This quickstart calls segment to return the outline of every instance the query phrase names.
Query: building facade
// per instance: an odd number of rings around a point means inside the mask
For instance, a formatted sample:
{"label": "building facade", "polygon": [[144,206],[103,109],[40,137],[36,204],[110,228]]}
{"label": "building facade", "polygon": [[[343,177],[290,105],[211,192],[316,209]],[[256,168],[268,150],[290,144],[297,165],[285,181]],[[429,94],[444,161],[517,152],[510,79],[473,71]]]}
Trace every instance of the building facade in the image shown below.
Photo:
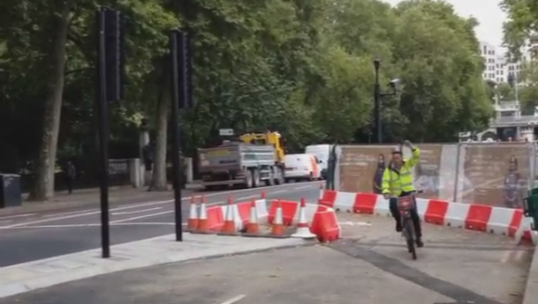
{"label": "building facade", "polygon": [[[485,70],[483,73],[483,78],[494,82],[499,83],[508,82],[508,76],[512,74],[516,79],[520,79],[518,77],[522,67],[520,62],[512,63],[508,61],[504,52],[499,48],[486,42],[480,42],[480,53],[484,59],[485,65]],[[524,52],[523,60],[526,60],[529,56],[529,52]]]}

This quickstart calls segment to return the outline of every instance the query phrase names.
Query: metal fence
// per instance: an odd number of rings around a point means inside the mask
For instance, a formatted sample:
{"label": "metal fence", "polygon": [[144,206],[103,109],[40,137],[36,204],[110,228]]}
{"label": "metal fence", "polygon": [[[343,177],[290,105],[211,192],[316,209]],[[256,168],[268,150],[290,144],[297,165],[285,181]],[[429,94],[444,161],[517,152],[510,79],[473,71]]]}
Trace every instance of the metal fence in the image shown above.
{"label": "metal fence", "polygon": [[[528,190],[534,187],[536,176],[536,145],[532,143],[461,143],[459,144],[423,144],[417,145],[421,152],[420,162],[413,170],[415,188],[423,191],[418,196],[422,198],[436,198],[456,202],[473,203],[520,208]],[[382,172],[390,161],[391,153],[394,149],[403,149],[400,145],[345,145],[339,147],[335,178],[336,190],[352,192],[380,192],[379,186]],[[410,157],[409,149],[403,148],[404,159]]]}

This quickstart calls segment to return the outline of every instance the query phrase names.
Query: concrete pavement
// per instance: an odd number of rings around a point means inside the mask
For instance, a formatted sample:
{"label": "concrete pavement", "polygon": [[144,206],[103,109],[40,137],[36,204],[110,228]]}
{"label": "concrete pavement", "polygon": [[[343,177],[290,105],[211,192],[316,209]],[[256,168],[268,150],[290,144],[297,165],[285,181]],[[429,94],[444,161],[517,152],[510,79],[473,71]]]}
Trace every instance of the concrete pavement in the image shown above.
{"label": "concrete pavement", "polygon": [[[39,211],[0,217],[0,267],[42,259],[100,247],[100,212],[97,206],[82,209],[78,207],[60,212],[50,211]],[[174,206],[171,199],[171,193],[161,193],[155,192],[155,199],[151,200],[146,196],[136,198],[128,197],[124,199],[119,198],[114,206],[110,210],[111,238],[112,244],[119,244],[174,233]],[[217,205],[225,203],[229,195],[240,201],[259,197],[261,190],[265,191],[268,198],[276,198],[294,200],[302,198],[309,200],[315,200],[319,195],[319,182],[299,183],[253,189],[236,190],[220,192],[209,192],[205,193],[208,205]],[[185,197],[182,207],[183,221],[187,219],[189,210],[188,197]]]}
{"label": "concrete pavement", "polygon": [[[419,261],[412,261],[400,236],[393,231],[392,219],[346,214],[339,214],[339,220],[344,230],[344,239],[328,246],[322,245],[299,247],[180,263],[174,263],[108,274],[39,290],[0,300],[0,304],[17,303],[70,304],[74,302],[82,304],[121,304],[125,303],[138,304],[154,303],[165,304],[222,304],[226,303],[253,304],[295,303],[299,304],[398,303],[430,304],[453,303],[496,304],[520,304],[532,248],[515,246],[508,238],[476,232],[424,224],[426,247],[419,250]],[[240,238],[220,237],[216,242],[229,242]],[[75,267],[64,258],[58,267]],[[129,256],[131,251],[124,250],[121,256]],[[247,237],[248,242],[257,242]],[[196,246],[205,246],[204,241]]]}
{"label": "concrete pavement", "polygon": [[523,302],[522,304],[533,304],[538,303],[538,250],[535,250],[533,257],[532,262],[529,269],[526,286]]}
{"label": "concrete pavement", "polygon": [[[306,244],[304,240],[294,239],[281,239],[226,237],[212,235],[193,235],[186,233],[183,242],[175,242],[175,235],[170,235],[113,246],[114,257],[107,259],[100,258],[100,250],[92,250],[16,265],[9,267],[0,268],[0,298],[11,296],[37,289],[117,271],[125,270],[172,262],[186,261],[201,258],[205,258],[285,247],[294,247]],[[12,304],[19,301],[15,298],[11,298]],[[48,301],[37,301],[42,304]]]}

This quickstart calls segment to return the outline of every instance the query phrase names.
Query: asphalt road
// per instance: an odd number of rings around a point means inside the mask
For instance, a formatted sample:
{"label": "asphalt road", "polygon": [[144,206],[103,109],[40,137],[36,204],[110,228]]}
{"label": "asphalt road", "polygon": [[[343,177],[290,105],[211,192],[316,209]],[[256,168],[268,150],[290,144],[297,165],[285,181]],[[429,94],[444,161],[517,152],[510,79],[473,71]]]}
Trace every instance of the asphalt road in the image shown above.
{"label": "asphalt road", "polygon": [[[72,210],[34,212],[0,217],[0,267],[7,266],[101,247],[100,228],[100,211],[96,208],[81,208],[73,205]],[[119,244],[174,233],[174,204],[170,198],[157,193],[154,200],[148,200],[146,196],[138,199],[132,196],[123,201],[119,198],[110,210],[111,244]],[[316,200],[319,196],[319,181],[310,183],[296,183],[262,188],[203,193],[206,197],[208,206],[225,204],[230,195],[237,201],[242,201],[260,197],[260,192],[265,191],[268,199],[281,199],[298,200],[304,197],[308,201]],[[185,197],[182,204],[183,222],[187,221],[189,208],[189,198]]]}
{"label": "asphalt road", "polygon": [[174,263],[108,274],[42,289],[0,300],[0,304],[70,304],[75,302],[81,304],[145,304],[149,303],[172,304],[265,304],[285,303],[306,304],[347,304],[351,303],[374,304],[386,303],[441,304],[521,304],[521,295],[524,289],[532,248],[515,246],[509,238],[477,232],[424,224],[426,247],[420,249],[418,261],[411,260],[400,236],[393,231],[394,226],[391,218],[339,214],[339,219],[344,229],[344,239],[329,245],[317,245],[179,263]]}

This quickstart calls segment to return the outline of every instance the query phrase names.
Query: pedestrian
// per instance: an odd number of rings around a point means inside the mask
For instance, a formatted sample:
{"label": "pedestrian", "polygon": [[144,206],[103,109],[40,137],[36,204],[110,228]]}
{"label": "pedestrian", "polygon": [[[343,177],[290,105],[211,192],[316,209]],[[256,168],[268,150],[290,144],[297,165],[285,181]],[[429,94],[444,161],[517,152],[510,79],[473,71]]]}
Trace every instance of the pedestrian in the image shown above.
{"label": "pedestrian", "polygon": [[69,194],[72,194],[73,188],[73,184],[76,177],[76,169],[74,165],[71,161],[68,161],[65,174],[66,174],[66,184],[67,190]]}
{"label": "pedestrian", "polygon": [[382,183],[382,177],[386,167],[385,156],[381,152],[378,156],[377,165],[376,170],[373,177],[373,193],[378,194],[382,194],[382,187],[381,189]]}
{"label": "pedestrian", "polygon": [[153,171],[155,154],[156,144],[154,141],[152,141],[146,145],[143,150],[143,154],[145,170],[145,175],[150,179],[150,183],[147,191],[152,191],[154,184]]}
{"label": "pedestrian", "polygon": [[521,182],[521,176],[518,170],[518,162],[516,156],[512,155],[509,160],[508,172],[506,174],[504,180],[504,203],[505,207],[510,208],[522,208],[522,203],[519,189]]}

